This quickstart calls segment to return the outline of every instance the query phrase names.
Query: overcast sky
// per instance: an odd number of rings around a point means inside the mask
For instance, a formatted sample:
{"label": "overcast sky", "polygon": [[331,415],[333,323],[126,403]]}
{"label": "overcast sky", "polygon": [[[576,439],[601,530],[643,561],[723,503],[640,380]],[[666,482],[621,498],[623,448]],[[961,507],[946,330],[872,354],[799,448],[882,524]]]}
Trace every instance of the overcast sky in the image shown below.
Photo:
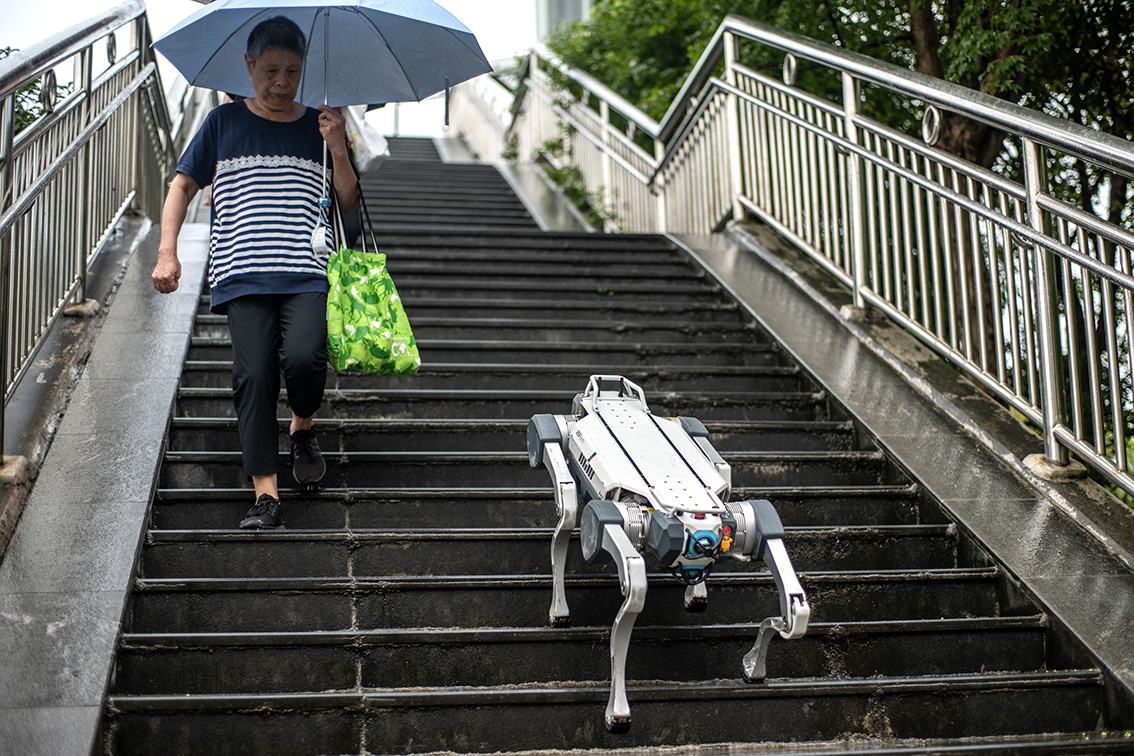
{"label": "overcast sky", "polygon": [[[534,45],[536,37],[536,21],[535,0],[438,0],[440,4],[456,16],[476,35],[489,61],[506,60]],[[0,46],[22,49],[117,4],[122,0],[0,0],[3,20],[0,24]],[[401,134],[437,135],[441,133],[444,106],[439,101],[399,106],[397,124]],[[201,7],[192,0],[146,0],[152,35],[157,38],[182,18]],[[395,121],[391,108],[371,114],[371,119],[384,132],[393,133]],[[66,80],[67,73],[60,71],[60,80]],[[170,75],[163,65],[163,78]]]}

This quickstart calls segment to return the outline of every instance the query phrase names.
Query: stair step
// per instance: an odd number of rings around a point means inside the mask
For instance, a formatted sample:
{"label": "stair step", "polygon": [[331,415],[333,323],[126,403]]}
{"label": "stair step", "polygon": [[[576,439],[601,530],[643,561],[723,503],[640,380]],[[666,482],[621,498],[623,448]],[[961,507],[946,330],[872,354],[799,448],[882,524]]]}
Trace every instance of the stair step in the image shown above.
{"label": "stair step", "polygon": [[[438,488],[323,489],[312,494],[287,488],[289,475],[281,476],[281,498],[288,528],[409,528],[443,524],[455,528],[494,527],[552,527],[556,522],[555,505],[550,485],[527,489],[514,486],[502,489],[481,487]],[[925,518],[915,485],[898,486],[755,488],[738,488],[733,491],[734,500],[765,498],[774,501],[785,526],[910,525],[922,523]],[[249,508],[253,498],[250,488],[208,488],[194,489],[158,489],[152,508],[152,527],[166,529],[211,529],[234,526]]]}
{"label": "stair step", "polygon": [[[380,385],[393,389],[444,389],[494,391],[505,393],[516,390],[578,391],[592,375],[609,374],[624,376],[636,383],[651,395],[661,392],[797,391],[809,386],[803,374],[797,368],[786,366],[703,368],[693,365],[680,369],[659,369],[625,365],[500,365],[469,363],[441,363],[431,362],[413,376],[385,376],[380,378],[357,372],[330,372],[327,376],[327,389],[362,390]],[[183,365],[181,386],[200,388],[226,388],[232,385],[232,363],[228,360],[189,360]]]}
{"label": "stair step", "polygon": [[[358,577],[497,573],[522,574],[549,570],[550,528],[461,529],[421,527],[411,530],[287,530],[258,533],[239,531],[149,531],[139,574],[146,579],[185,576],[216,578],[259,577],[331,577],[347,575]],[[951,525],[922,525],[827,528],[788,528],[787,542],[796,569],[809,570],[946,569],[955,566],[955,532]],[[613,567],[607,560],[588,565],[583,560],[576,535],[567,555],[569,574],[610,573]],[[738,560],[721,560],[712,574],[752,570],[752,565]]]}
{"label": "stair step", "polygon": [[[628,343],[596,344],[589,342],[548,342],[532,341],[427,339],[416,342],[423,359],[422,372],[428,372],[430,363],[473,363],[497,365],[558,365],[563,364],[594,365],[606,360],[610,363],[642,367],[650,367],[663,363],[676,367],[685,367],[712,362],[729,367],[753,366],[758,367],[782,365],[783,360],[781,351],[773,345],[755,343],[743,344],[692,344],[686,343],[646,344]],[[232,360],[231,342],[226,338],[192,338],[187,358],[196,361]],[[585,383],[575,392],[583,390]]]}
{"label": "stair step", "polygon": [[[550,575],[238,578],[137,579],[126,628],[127,632],[241,632],[346,630],[356,628],[545,626],[551,595]],[[935,570],[801,573],[816,622],[931,619],[1000,615],[1004,593],[1000,572],[994,568],[958,568]],[[776,590],[770,573],[719,573],[709,577],[709,610],[692,616],[681,607],[684,587],[667,574],[651,574],[647,601],[638,621],[644,625],[688,625],[695,616],[700,622],[726,623],[749,622],[779,613]],[[622,601],[616,575],[567,575],[567,597],[575,626],[609,626]]]}
{"label": "stair step", "polygon": [[[454,487],[474,481],[487,486],[537,486],[548,482],[546,470],[530,468],[527,451],[341,451],[322,447],[328,470],[322,484],[338,488],[372,487],[380,484],[395,487],[427,484]],[[805,485],[819,486],[872,485],[901,482],[881,451],[824,451],[820,452],[735,452],[724,455],[731,468],[732,483],[739,486],[762,485],[774,486]],[[163,487],[238,487],[244,481],[241,453],[237,451],[166,451],[160,480]],[[281,470],[291,465],[288,455],[281,453],[279,459]]]}
{"label": "stair step", "polygon": [[[591,343],[607,343],[624,341],[670,343],[696,343],[709,342],[719,344],[767,342],[759,331],[750,326],[734,323],[693,323],[665,320],[646,322],[618,321],[577,321],[567,322],[551,320],[496,318],[470,316],[459,321],[449,319],[414,315],[411,322],[415,337],[421,341],[437,339],[473,339],[489,335],[493,338],[526,341],[559,342],[585,340]],[[199,318],[194,331],[195,338],[224,338],[229,334],[227,321],[222,315]]]}
{"label": "stair step", "polygon": [[[626,300],[588,303],[573,301],[510,299],[493,300],[472,298],[454,294],[450,296],[435,297],[431,296],[402,297],[406,309],[413,314],[414,319],[421,317],[448,318],[456,321],[471,312],[495,311],[503,317],[517,319],[526,318],[565,321],[596,318],[602,321],[648,318],[696,318],[707,323],[736,323],[745,322],[737,308],[726,304],[710,305],[700,302],[681,304],[654,302],[634,303]],[[211,309],[208,295],[201,298],[198,315],[208,315]]]}
{"label": "stair step", "polygon": [[[527,419],[484,421],[462,420],[390,420],[346,418],[334,419],[319,418],[315,426],[323,450],[360,451],[470,451],[475,450],[526,451]],[[738,451],[791,451],[852,450],[858,447],[857,432],[852,423],[844,421],[754,421],[750,422],[719,422],[707,424],[714,447],[723,453]],[[175,451],[235,451],[240,449],[235,418],[194,418],[176,417],[171,420],[168,447]],[[287,427],[291,418],[280,418],[281,433]]]}
{"label": "stair step", "polygon": [[[320,413],[320,417],[343,418],[363,416],[378,418],[441,418],[457,416],[491,419],[526,419],[535,414],[569,410],[574,393],[530,391],[514,391],[504,395],[481,391],[406,389],[369,390],[339,390],[327,391]],[[706,422],[721,419],[765,420],[827,420],[827,398],[823,392],[724,392],[651,397],[651,411],[666,416],[692,415]],[[180,414],[191,417],[233,417],[235,413],[229,389],[183,387],[178,390],[177,407]],[[281,395],[279,415],[285,414],[286,397]]]}
{"label": "stair step", "polygon": [[537,230],[520,228],[483,230],[473,234],[457,235],[418,228],[408,229],[395,223],[374,229],[381,242],[404,250],[409,256],[427,259],[444,257],[455,258],[467,254],[503,258],[528,259],[540,253],[549,255],[548,259],[558,262],[588,260],[593,263],[603,260],[622,262],[637,261],[646,266],[656,263],[683,263],[690,271],[697,268],[688,261],[688,256],[664,239],[656,236],[545,233]]}
{"label": "stair step", "polygon": [[757,685],[723,682],[680,685],[634,684],[627,690],[634,710],[631,732],[612,736],[600,724],[607,693],[604,684],[553,687],[430,688],[235,696],[113,696],[108,700],[115,722],[110,737],[120,753],[145,753],[131,748],[134,743],[175,742],[187,744],[187,753],[215,753],[213,743],[192,736],[208,731],[208,741],[256,743],[262,753],[328,753],[489,752],[513,749],[653,747],[670,743],[676,729],[682,742],[719,742],[725,722],[730,742],[792,741],[805,731],[810,737],[836,739],[853,735],[895,738],[936,738],[968,733],[985,737],[1030,732],[1076,732],[1092,730],[1101,697],[1101,674],[1090,669],[994,675],[954,675],[872,680],[772,681]]}
{"label": "stair step", "polygon": [[[213,695],[423,687],[436,686],[438,666],[448,667],[461,686],[497,686],[588,682],[601,685],[609,676],[608,627],[562,629],[518,627],[421,631],[401,629],[306,633],[250,633],[126,634],[122,640],[115,685],[133,695]],[[1044,664],[1045,616],[993,617],[865,623],[812,623],[806,636],[792,644],[774,644],[768,658],[768,680],[811,678],[840,679],[1040,671]],[[673,627],[637,626],[628,655],[629,678],[691,682],[741,679],[741,659],[754,643],[760,623]]]}
{"label": "stair step", "polygon": [[568,320],[599,318],[604,320],[647,317],[652,318],[666,317],[683,319],[696,318],[702,322],[750,322],[735,304],[726,302],[660,303],[637,303],[624,300],[586,303],[572,300],[552,299],[478,299],[454,295],[441,297],[418,296],[402,298],[408,312],[413,312],[415,317],[457,317],[470,312],[495,312],[504,317]]}

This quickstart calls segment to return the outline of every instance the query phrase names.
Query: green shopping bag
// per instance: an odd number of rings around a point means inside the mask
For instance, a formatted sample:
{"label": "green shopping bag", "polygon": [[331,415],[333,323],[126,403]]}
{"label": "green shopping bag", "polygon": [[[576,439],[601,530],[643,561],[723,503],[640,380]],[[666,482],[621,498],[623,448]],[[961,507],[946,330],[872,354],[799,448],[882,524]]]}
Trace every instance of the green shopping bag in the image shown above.
{"label": "green shopping bag", "polygon": [[327,270],[329,286],[327,305],[327,348],[330,364],[338,371],[362,371],[376,375],[410,375],[416,373],[421,363],[414,336],[392,279],[387,271],[385,254],[373,252],[360,252],[343,248],[329,257]]}

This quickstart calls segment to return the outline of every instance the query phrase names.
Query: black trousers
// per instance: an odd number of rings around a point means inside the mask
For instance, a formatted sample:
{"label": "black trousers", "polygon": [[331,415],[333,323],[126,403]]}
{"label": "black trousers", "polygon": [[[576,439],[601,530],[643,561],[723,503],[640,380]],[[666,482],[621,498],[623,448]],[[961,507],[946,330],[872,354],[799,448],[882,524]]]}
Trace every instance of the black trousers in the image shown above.
{"label": "black trousers", "polygon": [[304,418],[314,415],[321,405],[326,381],[326,295],[319,292],[282,295],[248,295],[227,302],[227,314],[233,347],[233,393],[241,443],[244,471],[248,476],[278,473],[279,435],[277,412],[282,370],[288,406],[295,415]]}

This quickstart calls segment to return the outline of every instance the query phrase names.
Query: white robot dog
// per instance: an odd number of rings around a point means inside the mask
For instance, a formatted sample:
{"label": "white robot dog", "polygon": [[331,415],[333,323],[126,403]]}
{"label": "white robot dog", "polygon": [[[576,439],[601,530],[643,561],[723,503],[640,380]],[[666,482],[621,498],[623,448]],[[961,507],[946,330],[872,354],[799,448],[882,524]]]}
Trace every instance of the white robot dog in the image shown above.
{"label": "white robot dog", "polygon": [[[785,549],[783,525],[771,503],[761,500],[726,503],[731,489],[731,469],[710,443],[705,425],[692,417],[660,418],[649,412],[642,389],[622,376],[592,375],[584,393],[576,396],[572,415],[534,415],[528,426],[528,457],[532,467],[546,466],[553,480],[559,520],[551,544],[553,584],[550,625],[567,626],[570,620],[565,591],[565,563],[570,534],[578,522],[584,558],[590,563],[605,551],[616,561],[623,601],[610,632],[611,688],[604,721],[610,732],[628,732],[631,719],[625,684],[625,662],[634,623],[644,604],[647,580],[644,549],[686,585],[684,605],[688,611],[703,611],[707,601],[706,579],[718,558],[759,559],[769,567],[778,590],[782,616],[763,619],[753,647],[743,658],[743,677],[751,683],[764,679],[768,647],[774,631],[789,640],[805,634],[811,607]],[[580,521],[578,514],[580,498],[585,503]]]}

